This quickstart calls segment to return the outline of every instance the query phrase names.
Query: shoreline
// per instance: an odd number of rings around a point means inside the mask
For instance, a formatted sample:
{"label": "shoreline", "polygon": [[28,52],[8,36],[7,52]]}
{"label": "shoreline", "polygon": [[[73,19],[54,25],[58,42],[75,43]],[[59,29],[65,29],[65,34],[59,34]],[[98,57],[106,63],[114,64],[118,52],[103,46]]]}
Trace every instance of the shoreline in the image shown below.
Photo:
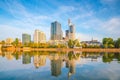
{"label": "shoreline", "polygon": [[109,48],[105,49],[101,48],[35,48],[26,47],[22,48],[5,48],[1,50],[4,51],[24,51],[22,52],[27,51],[59,51],[63,52],[61,51],[65,52],[69,51],[67,52],[72,51],[76,51],[89,52],[120,52],[120,48],[116,49],[118,48]]}

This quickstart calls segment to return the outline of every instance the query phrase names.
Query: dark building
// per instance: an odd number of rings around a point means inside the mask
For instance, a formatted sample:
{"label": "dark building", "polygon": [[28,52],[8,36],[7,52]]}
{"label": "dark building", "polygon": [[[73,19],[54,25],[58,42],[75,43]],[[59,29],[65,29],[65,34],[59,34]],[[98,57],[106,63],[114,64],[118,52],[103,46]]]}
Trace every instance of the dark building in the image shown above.
{"label": "dark building", "polygon": [[55,21],[56,22],[52,22],[51,25],[51,40],[62,40],[63,35],[61,27],[61,24],[59,22]]}
{"label": "dark building", "polygon": [[23,34],[22,35],[22,44],[29,43],[31,42],[31,35],[25,33]]}
{"label": "dark building", "polygon": [[69,30],[66,30],[66,37],[69,38]]}

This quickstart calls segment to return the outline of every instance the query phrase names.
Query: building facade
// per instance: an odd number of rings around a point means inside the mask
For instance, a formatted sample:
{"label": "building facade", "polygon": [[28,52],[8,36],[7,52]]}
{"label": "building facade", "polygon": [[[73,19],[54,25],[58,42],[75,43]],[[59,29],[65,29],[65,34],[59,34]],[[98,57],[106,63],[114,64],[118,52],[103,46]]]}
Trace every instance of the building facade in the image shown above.
{"label": "building facade", "polygon": [[62,40],[63,35],[61,27],[61,24],[59,22],[55,21],[56,22],[52,22],[51,25],[51,40]]}
{"label": "building facade", "polygon": [[75,40],[75,25],[71,23],[70,19],[68,19],[69,32],[69,39],[74,40]]}
{"label": "building facade", "polygon": [[22,44],[29,43],[31,42],[31,35],[25,33],[23,34],[22,35]]}
{"label": "building facade", "polygon": [[34,43],[45,43],[46,41],[46,37],[45,33],[37,29],[36,29],[34,33]]}

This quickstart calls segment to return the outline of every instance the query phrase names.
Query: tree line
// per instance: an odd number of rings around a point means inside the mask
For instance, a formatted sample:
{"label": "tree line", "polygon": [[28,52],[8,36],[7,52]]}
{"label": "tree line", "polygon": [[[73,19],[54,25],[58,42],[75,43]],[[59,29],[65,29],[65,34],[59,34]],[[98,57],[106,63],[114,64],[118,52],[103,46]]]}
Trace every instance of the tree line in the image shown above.
{"label": "tree line", "polygon": [[[43,43],[36,43],[32,42],[23,44],[20,42],[19,41],[17,37],[11,44],[12,45],[15,47],[24,47],[39,48],[120,48],[120,38],[116,39],[118,40],[114,40],[111,38],[103,38],[102,43],[101,45],[95,44],[97,45],[91,44],[93,45],[89,45],[85,43],[81,43],[78,39],[74,40],[70,40],[65,43],[67,44],[57,44]],[[2,41],[1,44],[4,45],[5,43],[5,41]]]}

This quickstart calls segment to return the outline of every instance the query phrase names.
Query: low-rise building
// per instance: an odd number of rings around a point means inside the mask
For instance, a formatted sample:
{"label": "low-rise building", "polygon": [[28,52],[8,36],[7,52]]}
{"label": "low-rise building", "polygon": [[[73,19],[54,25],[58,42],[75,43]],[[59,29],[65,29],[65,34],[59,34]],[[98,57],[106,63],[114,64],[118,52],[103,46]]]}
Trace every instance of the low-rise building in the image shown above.
{"label": "low-rise building", "polygon": [[67,42],[64,40],[49,40],[48,43],[54,45],[62,44],[67,45]]}
{"label": "low-rise building", "polygon": [[11,45],[11,44],[14,40],[11,38],[7,38],[5,41],[6,45]]}
{"label": "low-rise building", "polygon": [[96,40],[93,40],[89,41],[83,41],[80,43],[85,44],[89,45],[87,46],[92,45],[96,45],[101,46],[102,44],[102,43]]}

